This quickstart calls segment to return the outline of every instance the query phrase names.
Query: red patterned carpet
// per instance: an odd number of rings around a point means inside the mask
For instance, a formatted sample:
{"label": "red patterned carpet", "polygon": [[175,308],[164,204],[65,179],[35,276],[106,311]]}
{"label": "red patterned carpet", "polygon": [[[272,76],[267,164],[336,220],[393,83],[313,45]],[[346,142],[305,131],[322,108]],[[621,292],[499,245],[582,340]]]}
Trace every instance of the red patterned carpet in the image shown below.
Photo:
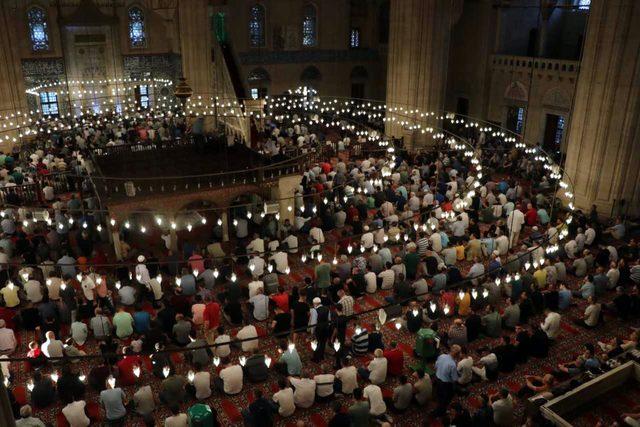
{"label": "red patterned carpet", "polygon": [[[460,402],[473,413],[479,403],[477,396],[483,393],[491,394],[504,387],[516,392],[524,383],[524,375],[537,375],[547,373],[556,367],[557,363],[572,360],[581,352],[582,344],[610,338],[614,336],[627,336],[631,326],[612,318],[607,318],[604,325],[595,330],[586,330],[569,323],[568,318],[578,316],[584,309],[584,305],[580,303],[563,314],[562,333],[551,349],[548,358],[542,360],[534,359],[507,375],[501,374],[497,381],[472,384],[469,396],[460,398]],[[217,411],[219,420],[224,426],[239,425],[243,422],[240,413],[254,398],[256,388],[260,387],[268,397],[277,389],[277,375],[273,371],[267,382],[259,385],[245,383],[244,392],[237,396],[222,396],[216,393],[205,402]],[[316,404],[310,409],[297,409],[292,417],[285,420],[276,415],[276,425],[294,426],[297,421],[304,420],[308,426],[325,427],[332,415],[330,404]],[[395,340],[405,355],[405,365],[409,374],[409,367],[413,362],[412,350],[416,338],[405,329],[397,330],[392,322],[388,322],[383,328],[385,345]],[[317,373],[333,372],[334,357],[328,353],[321,365],[311,362],[310,338],[301,333],[296,344],[305,365]],[[282,284],[288,288],[301,282],[302,278],[312,273],[311,265],[302,265],[300,260],[290,256],[291,274],[280,278]],[[413,407],[407,412],[397,417],[395,425],[440,425],[439,421],[430,421],[426,411]],[[16,387],[15,394],[19,396],[26,395],[23,385],[31,378],[24,363],[15,363],[10,366]],[[388,293],[381,291],[374,295],[367,295],[357,300],[355,311],[360,312],[380,307]],[[276,340],[266,334],[266,325],[258,325],[261,336],[260,348],[275,361],[278,357]],[[37,410],[35,415],[54,425],[66,425],[60,422],[61,405],[59,404],[44,410]],[[614,411],[617,415],[630,408],[625,399],[619,399],[616,404],[611,404],[602,411],[611,420]],[[20,335],[21,344],[15,356],[24,356],[27,350],[26,344],[33,338],[33,332],[22,331]],[[139,385],[150,383],[156,392],[161,384],[147,369],[140,377]],[[480,347],[497,345],[497,339],[482,338],[469,345],[471,353]],[[376,320],[376,312],[362,316],[357,324],[372,330]],[[100,417],[96,394],[88,389],[86,400],[93,413]],[[191,366],[183,362],[182,354],[174,354],[174,361],[178,372],[185,375]],[[161,404],[156,411],[156,419],[161,426],[169,412]],[[87,375],[91,367],[91,362],[84,360],[75,365],[76,370]],[[390,377],[382,390],[389,395],[398,380]],[[100,352],[91,339],[83,350],[90,354]],[[142,419],[130,415],[126,425],[143,425]],[[517,401],[516,410],[519,417],[524,417],[524,402]],[[132,396],[138,386],[123,387],[128,397]],[[368,362],[368,357],[355,359],[355,366],[362,366]],[[248,278],[239,267],[236,271],[241,281],[246,282]],[[451,322],[451,318],[441,321],[440,328],[445,331]],[[240,352],[233,349],[231,358],[236,361]],[[345,405],[351,405],[351,399],[340,397]],[[334,257],[331,249],[326,249],[325,256]],[[195,402],[182,405],[185,410]],[[231,336],[239,328],[230,328]],[[49,366],[44,372],[49,374],[52,370]],[[352,335],[354,324],[347,333]],[[534,321],[542,320],[538,316]]]}

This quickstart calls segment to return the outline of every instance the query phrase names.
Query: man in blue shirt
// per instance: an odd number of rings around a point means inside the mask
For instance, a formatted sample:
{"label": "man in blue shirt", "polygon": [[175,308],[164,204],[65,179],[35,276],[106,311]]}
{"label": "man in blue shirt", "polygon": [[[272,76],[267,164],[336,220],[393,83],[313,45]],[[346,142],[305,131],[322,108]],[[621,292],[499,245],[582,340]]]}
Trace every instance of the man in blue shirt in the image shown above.
{"label": "man in blue shirt", "polygon": [[558,293],[558,307],[560,310],[564,310],[568,308],[570,306],[571,302],[572,294],[570,290],[566,288],[565,284],[561,284]]}
{"label": "man in blue shirt", "polygon": [[141,304],[136,304],[135,311],[133,315],[135,331],[140,334],[144,334],[149,331],[151,318],[149,313],[143,310]]}
{"label": "man in blue shirt", "polygon": [[437,417],[441,417],[446,413],[448,406],[454,395],[454,386],[458,379],[457,365],[455,359],[461,349],[459,345],[451,345],[449,353],[442,353],[437,359],[435,364],[436,376],[436,392],[438,405],[433,415]]}

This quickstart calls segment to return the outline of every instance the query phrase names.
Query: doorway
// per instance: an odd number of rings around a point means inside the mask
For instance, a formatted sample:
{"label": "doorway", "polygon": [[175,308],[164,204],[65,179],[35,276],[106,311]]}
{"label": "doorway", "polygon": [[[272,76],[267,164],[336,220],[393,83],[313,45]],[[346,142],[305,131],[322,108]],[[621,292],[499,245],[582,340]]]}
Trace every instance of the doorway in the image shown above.
{"label": "doorway", "polygon": [[525,113],[525,108],[517,106],[509,106],[507,112],[507,121],[506,126],[509,130],[518,134],[522,133],[524,125]]}
{"label": "doorway", "polygon": [[560,150],[565,128],[565,120],[563,116],[554,114],[546,114],[546,121],[543,142],[543,146],[544,150],[551,154],[557,154]]}

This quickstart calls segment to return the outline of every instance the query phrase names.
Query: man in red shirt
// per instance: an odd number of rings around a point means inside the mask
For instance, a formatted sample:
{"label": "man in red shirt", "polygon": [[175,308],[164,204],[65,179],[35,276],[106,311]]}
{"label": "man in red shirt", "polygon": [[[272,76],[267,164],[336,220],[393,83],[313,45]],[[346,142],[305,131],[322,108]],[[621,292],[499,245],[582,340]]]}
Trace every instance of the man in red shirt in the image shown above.
{"label": "man in red shirt", "polygon": [[404,369],[404,365],[403,352],[397,348],[397,342],[391,342],[390,349],[386,349],[383,354],[387,361],[387,370],[388,374],[396,376],[402,375]]}
{"label": "man in red shirt", "polygon": [[278,289],[278,293],[273,295],[270,297],[273,301],[283,312],[288,313],[289,311],[289,295],[285,292],[283,287],[279,285]]}
{"label": "man in red shirt", "polygon": [[120,385],[124,385],[124,386],[137,384],[138,377],[134,374],[134,370],[136,367],[141,368],[141,361],[139,356],[134,355],[133,350],[129,347],[125,347],[123,350],[124,356],[121,360],[117,362],[117,366],[119,375],[118,378]]}
{"label": "man in red shirt", "polygon": [[214,297],[208,296],[204,298],[206,303],[205,308],[203,314],[203,318],[205,330],[215,329],[219,326],[220,320],[220,306]]}
{"label": "man in red shirt", "polygon": [[537,225],[538,221],[538,217],[536,209],[533,208],[532,204],[529,203],[527,206],[527,211],[525,214],[525,223],[529,226],[533,226]]}

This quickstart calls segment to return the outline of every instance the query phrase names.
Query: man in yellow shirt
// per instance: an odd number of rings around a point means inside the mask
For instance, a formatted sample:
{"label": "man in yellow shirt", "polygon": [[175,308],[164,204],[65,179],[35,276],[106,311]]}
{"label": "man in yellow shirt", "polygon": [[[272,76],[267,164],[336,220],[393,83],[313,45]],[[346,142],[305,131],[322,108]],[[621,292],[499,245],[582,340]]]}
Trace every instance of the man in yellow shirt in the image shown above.
{"label": "man in yellow shirt", "polygon": [[6,307],[11,308],[18,306],[20,304],[20,300],[18,294],[19,288],[9,281],[0,291],[4,300]]}
{"label": "man in yellow shirt", "polygon": [[546,287],[547,273],[543,266],[540,266],[535,272],[533,275],[540,289],[545,289]]}

